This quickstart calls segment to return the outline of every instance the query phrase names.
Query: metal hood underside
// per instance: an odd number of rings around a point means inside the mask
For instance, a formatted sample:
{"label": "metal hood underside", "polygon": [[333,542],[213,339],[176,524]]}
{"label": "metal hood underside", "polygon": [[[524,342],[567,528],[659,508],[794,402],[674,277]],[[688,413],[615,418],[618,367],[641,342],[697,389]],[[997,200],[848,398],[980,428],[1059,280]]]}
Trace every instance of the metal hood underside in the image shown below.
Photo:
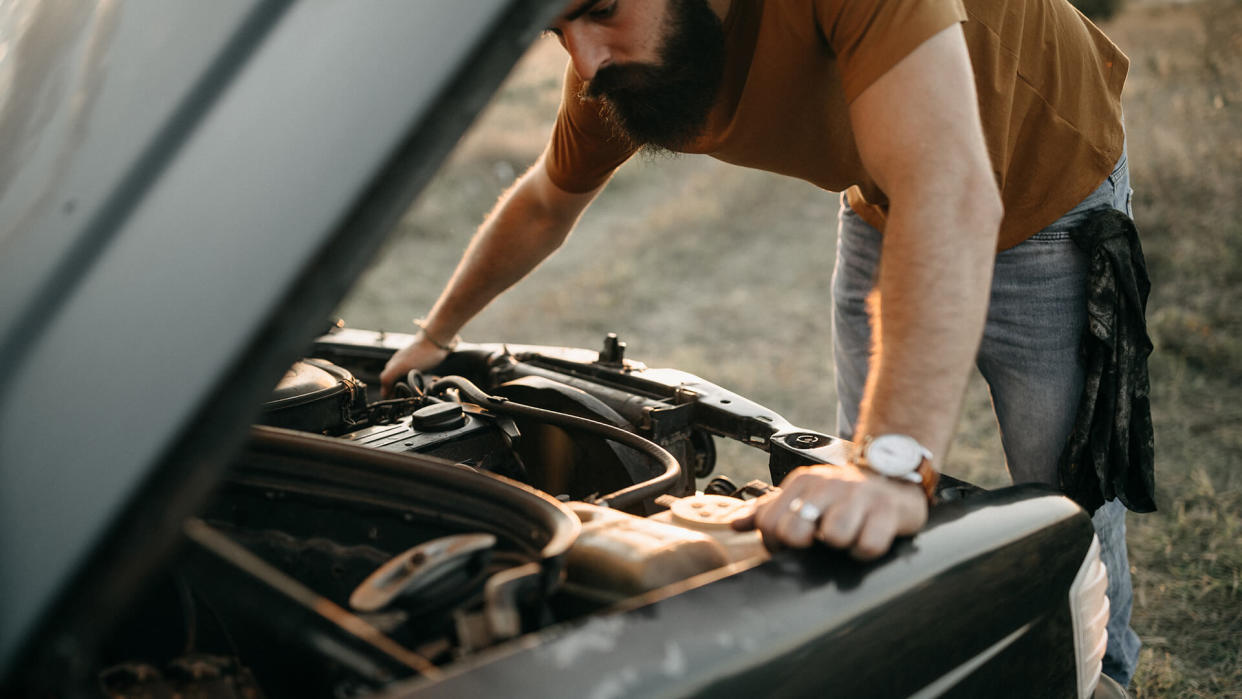
{"label": "metal hood underside", "polygon": [[203,3],[108,0],[89,5],[68,0],[33,0],[0,7],[0,294],[0,590],[0,678],[21,656],[71,672],[108,618],[101,610],[117,610],[177,539],[180,522],[202,503],[242,438],[263,396],[314,335],[391,227],[535,35],[561,6],[560,0],[395,0],[368,4],[255,0]]}

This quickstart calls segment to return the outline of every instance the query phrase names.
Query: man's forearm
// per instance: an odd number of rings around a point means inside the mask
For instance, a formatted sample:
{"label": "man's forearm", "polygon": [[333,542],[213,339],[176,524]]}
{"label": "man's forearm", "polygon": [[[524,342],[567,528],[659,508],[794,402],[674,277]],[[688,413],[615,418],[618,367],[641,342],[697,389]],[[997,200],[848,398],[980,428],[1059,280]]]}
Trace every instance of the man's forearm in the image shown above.
{"label": "man's forearm", "polygon": [[964,206],[949,205],[942,199],[937,202],[909,202],[910,206],[894,203],[885,231],[878,282],[872,298],[873,354],[855,436],[895,433],[909,434],[933,451],[939,468],[953,435],[971,366],[974,362],[986,318],[1000,209],[992,203],[985,191],[981,199],[964,202]]}
{"label": "man's forearm", "polygon": [[427,316],[426,331],[436,338],[451,338],[472,318],[497,296],[529,273],[564,241],[581,212],[595,194],[573,195],[555,190],[546,177],[541,159],[503,195],[474,236],[450,280]]}
{"label": "man's forearm", "polygon": [[423,329],[410,344],[394,353],[380,374],[382,396],[392,397],[397,382],[413,370],[425,370],[443,361],[460,329],[498,295],[526,275],[562,243],[582,212],[599,190],[578,194],[563,191],[550,180],[542,157],[503,195],[474,236],[449,282],[423,323]]}

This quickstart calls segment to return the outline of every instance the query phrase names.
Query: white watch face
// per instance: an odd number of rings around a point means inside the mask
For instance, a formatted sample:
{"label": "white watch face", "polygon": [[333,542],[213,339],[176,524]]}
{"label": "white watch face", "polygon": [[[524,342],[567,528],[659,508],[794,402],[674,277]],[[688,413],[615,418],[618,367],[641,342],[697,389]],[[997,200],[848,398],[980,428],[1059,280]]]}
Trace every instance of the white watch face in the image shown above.
{"label": "white watch face", "polygon": [[919,466],[924,458],[931,458],[929,451],[910,436],[897,434],[887,434],[873,438],[864,450],[864,457],[868,465],[874,470],[886,476],[899,477],[914,472]]}

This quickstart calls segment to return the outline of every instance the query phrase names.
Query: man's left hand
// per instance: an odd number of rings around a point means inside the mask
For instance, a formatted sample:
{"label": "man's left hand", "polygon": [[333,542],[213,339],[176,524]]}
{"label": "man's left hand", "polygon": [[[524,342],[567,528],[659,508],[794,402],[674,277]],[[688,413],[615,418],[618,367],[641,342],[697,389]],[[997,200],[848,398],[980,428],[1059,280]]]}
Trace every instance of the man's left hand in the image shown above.
{"label": "man's left hand", "polygon": [[922,488],[917,484],[901,482],[852,465],[820,465],[798,468],[785,478],[779,491],[758,499],[753,513],[734,522],[733,527],[739,530],[759,529],[769,548],[783,547],[805,548],[817,540],[835,548],[846,549],[858,560],[875,559],[888,551],[896,537],[915,533],[927,522],[928,506]]}

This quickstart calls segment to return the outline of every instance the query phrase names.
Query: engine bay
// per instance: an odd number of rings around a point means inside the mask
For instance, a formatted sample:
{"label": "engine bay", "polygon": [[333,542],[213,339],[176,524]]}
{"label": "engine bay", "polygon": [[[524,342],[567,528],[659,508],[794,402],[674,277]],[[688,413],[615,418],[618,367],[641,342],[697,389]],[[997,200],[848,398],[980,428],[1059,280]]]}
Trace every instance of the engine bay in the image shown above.
{"label": "engine bay", "polygon": [[[523,635],[667,592],[675,585],[710,580],[759,563],[768,556],[757,532],[733,532],[729,522],[800,464],[840,462],[848,445],[840,439],[795,427],[774,412],[687,373],[647,367],[624,358],[624,345],[610,334],[600,352],[564,348],[464,345],[431,375],[411,372],[392,399],[377,399],[377,376],[397,337],[342,328],[319,340],[312,355],[294,364],[272,392],[243,454],[206,512],[183,526],[187,542],[167,577],[157,582],[114,636],[99,683],[109,697],[194,691],[206,696],[322,695],[353,696],[373,692],[405,677],[437,678],[443,668]],[[713,477],[715,438],[731,438],[767,452],[771,480],[736,484],[725,476]]]}

